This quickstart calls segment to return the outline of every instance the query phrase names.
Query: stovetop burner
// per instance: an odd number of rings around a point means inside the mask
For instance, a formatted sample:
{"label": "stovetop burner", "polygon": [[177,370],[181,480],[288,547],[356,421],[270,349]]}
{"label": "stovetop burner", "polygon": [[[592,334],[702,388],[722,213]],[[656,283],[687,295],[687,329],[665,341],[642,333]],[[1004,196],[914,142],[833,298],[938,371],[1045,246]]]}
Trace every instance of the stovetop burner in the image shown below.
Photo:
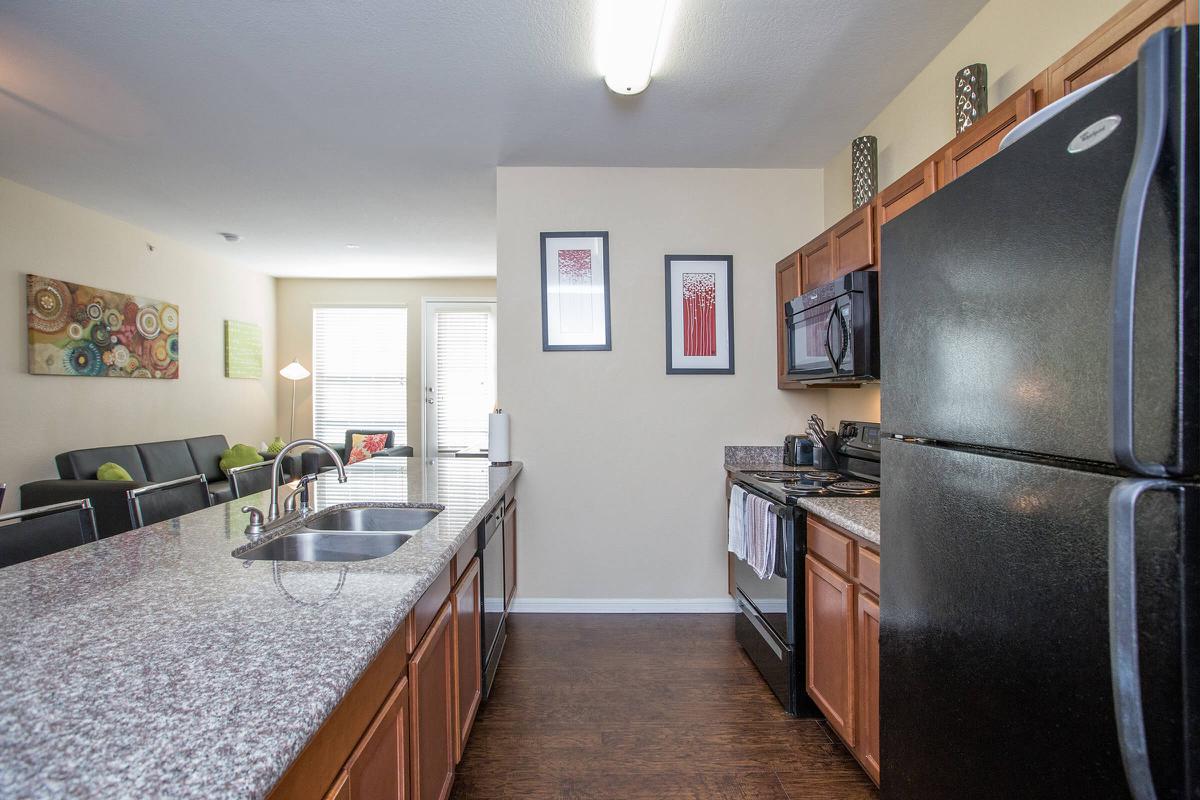
{"label": "stovetop burner", "polygon": [[862,481],[852,480],[835,482],[829,487],[833,493],[842,495],[853,496],[871,496],[878,495],[879,489],[879,484]]}
{"label": "stovetop burner", "polygon": [[813,481],[824,482],[831,482],[840,480],[844,477],[841,473],[832,471],[815,470],[804,474],[804,479]]}
{"label": "stovetop burner", "polygon": [[755,472],[749,473],[754,477],[764,481],[781,483],[796,480],[808,474],[799,470],[792,471],[773,471]]}
{"label": "stovetop burner", "polygon": [[822,483],[828,483],[840,480],[846,477],[841,473],[835,471],[808,469],[804,469],[792,471],[770,471],[749,473],[754,477],[760,480],[771,483],[815,482]]}

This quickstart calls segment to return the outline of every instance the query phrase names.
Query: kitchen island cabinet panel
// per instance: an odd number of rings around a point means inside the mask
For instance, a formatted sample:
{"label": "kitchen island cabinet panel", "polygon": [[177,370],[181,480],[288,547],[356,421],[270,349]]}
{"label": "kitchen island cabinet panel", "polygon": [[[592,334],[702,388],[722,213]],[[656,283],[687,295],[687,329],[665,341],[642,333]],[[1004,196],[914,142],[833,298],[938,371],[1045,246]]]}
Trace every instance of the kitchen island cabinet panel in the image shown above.
{"label": "kitchen island cabinet panel", "polygon": [[474,720],[482,699],[482,665],[480,572],[478,558],[472,558],[453,594],[455,658],[455,700],[456,728],[455,761],[461,760]]}
{"label": "kitchen island cabinet panel", "polygon": [[444,800],[449,794],[454,777],[456,729],[454,707],[454,656],[451,605],[447,602],[441,609],[409,663],[411,738],[411,755],[412,797],[416,800]]}
{"label": "kitchen island cabinet panel", "polygon": [[402,679],[356,749],[347,766],[349,797],[353,800],[404,800],[408,797],[406,760],[408,704],[408,679]]}

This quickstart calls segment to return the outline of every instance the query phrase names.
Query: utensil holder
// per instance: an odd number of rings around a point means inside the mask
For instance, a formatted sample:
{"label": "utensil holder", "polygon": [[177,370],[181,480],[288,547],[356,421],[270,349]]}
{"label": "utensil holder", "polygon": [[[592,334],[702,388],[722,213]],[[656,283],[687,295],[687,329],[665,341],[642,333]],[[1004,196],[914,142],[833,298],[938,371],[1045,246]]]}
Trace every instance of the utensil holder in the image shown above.
{"label": "utensil holder", "polygon": [[827,448],[822,446],[818,443],[814,443],[813,450],[813,464],[817,469],[830,470],[838,469],[838,463],[836,459],[829,451],[832,450],[836,452],[838,438],[836,434],[831,433],[826,436]]}

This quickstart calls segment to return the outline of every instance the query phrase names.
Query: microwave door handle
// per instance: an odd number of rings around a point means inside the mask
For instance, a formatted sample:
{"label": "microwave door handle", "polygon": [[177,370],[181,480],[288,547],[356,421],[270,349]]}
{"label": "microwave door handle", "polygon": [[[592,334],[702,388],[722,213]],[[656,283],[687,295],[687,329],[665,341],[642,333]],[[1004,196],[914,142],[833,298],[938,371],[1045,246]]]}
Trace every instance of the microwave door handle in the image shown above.
{"label": "microwave door handle", "polygon": [[1169,29],[1149,37],[1138,53],[1139,99],[1138,128],[1133,161],[1120,203],[1115,236],[1112,274],[1113,278],[1112,359],[1112,450],[1117,463],[1133,472],[1162,478],[1170,473],[1164,464],[1142,462],[1137,455],[1134,434],[1134,402],[1135,314],[1139,244],[1146,201],[1163,146],[1168,120],[1169,73],[1168,69]]}
{"label": "microwave door handle", "polygon": [[838,354],[836,366],[840,367],[845,358],[850,341],[850,336],[848,327],[839,307],[835,306],[835,311],[837,314],[840,348]]}
{"label": "microwave door handle", "polygon": [[835,358],[831,347],[832,325],[834,320],[838,315],[838,311],[836,302],[826,322],[825,337],[825,343],[824,345],[827,356],[834,371],[838,372],[840,358]]}

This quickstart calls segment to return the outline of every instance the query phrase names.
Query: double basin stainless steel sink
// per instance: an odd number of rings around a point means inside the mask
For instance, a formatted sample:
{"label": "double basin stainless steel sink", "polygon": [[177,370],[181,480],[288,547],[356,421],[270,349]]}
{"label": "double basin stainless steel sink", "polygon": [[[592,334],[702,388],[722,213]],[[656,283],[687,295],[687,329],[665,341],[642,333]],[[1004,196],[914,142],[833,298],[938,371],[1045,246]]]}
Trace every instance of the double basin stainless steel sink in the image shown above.
{"label": "double basin stainless steel sink", "polygon": [[235,557],[246,560],[345,562],[366,560],[385,556],[395,551],[440,513],[441,507],[419,506],[387,506],[358,505],[337,507],[313,514],[305,519],[302,526],[286,534],[268,539],[247,549],[234,550]]}

